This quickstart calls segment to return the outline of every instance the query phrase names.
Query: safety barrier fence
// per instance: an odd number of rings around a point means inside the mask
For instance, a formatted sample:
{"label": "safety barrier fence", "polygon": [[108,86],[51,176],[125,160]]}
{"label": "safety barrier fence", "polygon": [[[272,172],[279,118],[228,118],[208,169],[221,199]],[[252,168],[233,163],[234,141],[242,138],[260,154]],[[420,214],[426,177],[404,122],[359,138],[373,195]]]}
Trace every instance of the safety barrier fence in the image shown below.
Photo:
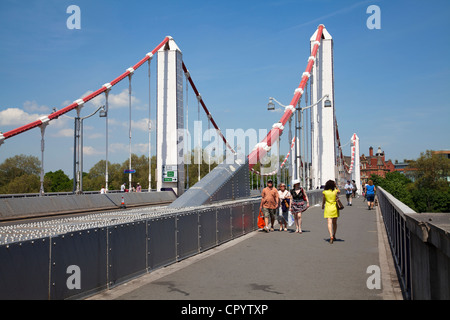
{"label": "safety barrier fence", "polygon": [[377,187],[377,196],[381,212],[385,225],[400,284],[405,299],[418,300],[424,299],[429,300],[441,299],[450,300],[450,213],[417,213],[398,200],[380,187]]}
{"label": "safety barrier fence", "polygon": [[[58,235],[0,245],[0,300],[15,299],[80,299],[114,287],[133,278],[177,262],[202,252],[256,230],[260,201],[258,197],[217,203],[205,206],[177,209],[162,208],[160,215],[145,219],[137,219],[129,222],[75,231]],[[308,192],[311,206],[321,200],[320,191]]]}
{"label": "safety barrier fence", "polygon": [[97,228],[93,228],[54,236],[20,242],[16,242],[0,246],[0,299],[75,299],[85,297],[112,287],[137,276],[168,265],[204,251],[255,230],[259,206],[259,199],[246,199],[248,200],[203,207],[178,210],[149,219]]}

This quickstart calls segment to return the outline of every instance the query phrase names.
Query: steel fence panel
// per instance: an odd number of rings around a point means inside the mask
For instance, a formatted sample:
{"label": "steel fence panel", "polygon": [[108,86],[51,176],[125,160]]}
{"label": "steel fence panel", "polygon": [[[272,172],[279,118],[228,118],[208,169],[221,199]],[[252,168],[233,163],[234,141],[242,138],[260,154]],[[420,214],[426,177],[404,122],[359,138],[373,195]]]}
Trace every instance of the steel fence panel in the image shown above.
{"label": "steel fence panel", "polygon": [[199,251],[199,223],[197,210],[185,213],[179,214],[177,216],[177,260],[180,260],[198,253]]}
{"label": "steel fence panel", "polygon": [[251,202],[247,203],[246,202],[243,206],[243,215],[244,229],[244,233],[248,233],[254,230],[254,216],[253,203]]}
{"label": "steel fence panel", "polygon": [[150,271],[170,264],[176,262],[176,225],[175,216],[171,216],[167,217],[164,217],[152,219],[147,221],[148,235],[148,267]]}
{"label": "steel fence panel", "polygon": [[200,247],[200,251],[204,251],[213,247],[217,245],[217,220],[216,209],[206,209],[208,210],[203,210],[199,212],[199,231]]}
{"label": "steel fence panel", "polygon": [[145,221],[137,221],[137,222],[122,224],[108,227],[108,280],[109,286],[114,286],[147,271],[147,227]]}
{"label": "steel fence panel", "polygon": [[217,234],[218,244],[228,241],[232,238],[231,229],[231,212],[230,207],[226,206],[225,206],[221,208],[217,208]]}
{"label": "steel fence panel", "polygon": [[0,300],[45,300],[49,299],[49,272],[50,250],[50,243],[49,238],[19,242],[0,246]]}
{"label": "steel fence panel", "polygon": [[243,205],[242,204],[238,204],[237,206],[232,206],[231,209],[231,230],[232,238],[235,238],[239,236],[243,235],[244,231],[243,207]]}
{"label": "steel fence panel", "polygon": [[[107,228],[97,228],[77,232],[73,232],[57,236],[51,238],[50,296],[50,298],[59,300],[70,298],[75,298],[97,292],[107,288]],[[75,287],[78,280],[79,282],[79,287]]]}

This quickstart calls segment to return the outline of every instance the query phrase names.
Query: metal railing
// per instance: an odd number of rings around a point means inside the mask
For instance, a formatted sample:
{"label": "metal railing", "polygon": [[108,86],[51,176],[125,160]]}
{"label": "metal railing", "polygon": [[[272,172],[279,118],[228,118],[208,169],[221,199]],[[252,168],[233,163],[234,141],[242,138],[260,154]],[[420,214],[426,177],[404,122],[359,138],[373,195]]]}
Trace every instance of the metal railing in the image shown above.
{"label": "metal railing", "polygon": [[409,300],[450,300],[450,213],[417,213],[381,188],[377,186],[377,196],[381,212],[385,225],[400,284],[403,292],[404,298]]}
{"label": "metal railing", "polygon": [[407,226],[406,218],[405,214],[411,213],[415,213],[414,211],[388,193],[380,187],[377,187],[377,195],[378,201],[383,218],[396,267],[401,287],[406,299],[411,299],[411,264],[410,241],[410,231]]}
{"label": "metal railing", "polygon": [[[133,278],[171,264],[214,247],[258,229],[257,220],[261,198],[256,196],[239,200],[218,202],[198,207],[135,209],[131,211],[119,211],[115,214],[121,219],[114,219],[113,213],[109,213],[103,218],[108,222],[86,228],[82,221],[75,227],[75,222],[69,221],[69,225],[76,228],[72,231],[59,233],[0,245],[0,299],[72,299],[82,298],[118,285]],[[312,206],[321,201],[321,190],[307,192]],[[71,274],[74,267],[79,270],[80,287],[70,286],[71,279],[75,279],[75,273]]]}

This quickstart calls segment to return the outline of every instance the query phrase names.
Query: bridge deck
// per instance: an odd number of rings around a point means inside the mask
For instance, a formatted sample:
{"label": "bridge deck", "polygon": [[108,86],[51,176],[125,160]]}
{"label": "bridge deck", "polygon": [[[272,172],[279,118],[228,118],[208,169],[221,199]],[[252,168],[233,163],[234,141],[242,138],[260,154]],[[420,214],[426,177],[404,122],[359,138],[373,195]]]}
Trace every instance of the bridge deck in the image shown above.
{"label": "bridge deck", "polygon": [[[390,299],[402,299],[396,280],[395,271],[389,262],[391,258],[383,232],[377,210],[369,211],[361,197],[353,200],[353,206],[344,208],[338,221],[337,240],[330,245],[326,222],[323,216],[323,210],[318,206],[308,209],[303,215],[302,234],[294,233],[295,226],[290,226],[287,232],[276,231],[268,233],[256,231],[201,254],[135,279],[127,283],[91,297],[90,299],[153,299],[200,300],[293,299],[360,299],[367,300]],[[368,267],[373,265],[381,267],[382,289],[368,289],[366,282],[373,273],[367,273]]]}

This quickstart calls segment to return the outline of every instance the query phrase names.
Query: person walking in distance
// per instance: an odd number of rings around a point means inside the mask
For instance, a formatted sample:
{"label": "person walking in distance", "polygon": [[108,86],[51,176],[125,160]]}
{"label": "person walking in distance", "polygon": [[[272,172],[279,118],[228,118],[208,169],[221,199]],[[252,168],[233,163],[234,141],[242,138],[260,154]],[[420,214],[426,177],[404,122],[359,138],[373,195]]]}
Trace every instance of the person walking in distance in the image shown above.
{"label": "person walking in distance", "polygon": [[352,180],[352,188],[353,186],[352,190],[353,194],[353,198],[357,197],[356,196],[357,186],[355,180]]}
{"label": "person walking in distance", "polygon": [[273,231],[273,227],[276,215],[277,215],[277,210],[279,206],[279,195],[277,189],[273,187],[273,182],[271,178],[267,182],[267,187],[263,189],[261,196],[262,197],[260,207],[260,212],[261,209],[264,215],[265,223],[264,231],[269,233],[269,217],[271,224],[271,231]]}
{"label": "person walking in distance", "polygon": [[347,184],[344,187],[346,194],[347,204],[348,206],[352,206],[352,202],[353,186],[350,182],[350,180],[347,180]]}
{"label": "person walking in distance", "polygon": [[368,210],[369,210],[373,209],[375,194],[376,188],[373,184],[373,180],[369,180],[365,187],[366,191],[366,197],[368,204]]}
{"label": "person walking in distance", "polygon": [[296,233],[302,233],[301,225],[302,223],[301,216],[302,212],[309,208],[309,201],[305,191],[300,185],[300,180],[297,179],[293,181],[294,188],[290,191],[291,195],[291,203],[290,201],[291,213],[293,214],[296,227]]}
{"label": "person walking in distance", "polygon": [[335,182],[332,180],[328,180],[325,185],[323,193],[322,208],[324,211],[324,218],[327,219],[328,229],[330,237],[330,244],[332,244],[335,239],[335,236],[337,228],[337,220],[339,216],[339,211],[336,204],[336,199],[340,191],[337,187]]}
{"label": "person walking in distance", "polygon": [[280,212],[278,216],[278,220],[280,227],[280,231],[282,231],[282,228],[284,224],[284,232],[285,231],[287,231],[288,211],[289,213],[290,204],[289,206],[291,196],[289,191],[287,189],[286,191],[286,186],[283,182],[279,185],[280,190],[278,190],[280,202],[280,209],[279,207]]}

